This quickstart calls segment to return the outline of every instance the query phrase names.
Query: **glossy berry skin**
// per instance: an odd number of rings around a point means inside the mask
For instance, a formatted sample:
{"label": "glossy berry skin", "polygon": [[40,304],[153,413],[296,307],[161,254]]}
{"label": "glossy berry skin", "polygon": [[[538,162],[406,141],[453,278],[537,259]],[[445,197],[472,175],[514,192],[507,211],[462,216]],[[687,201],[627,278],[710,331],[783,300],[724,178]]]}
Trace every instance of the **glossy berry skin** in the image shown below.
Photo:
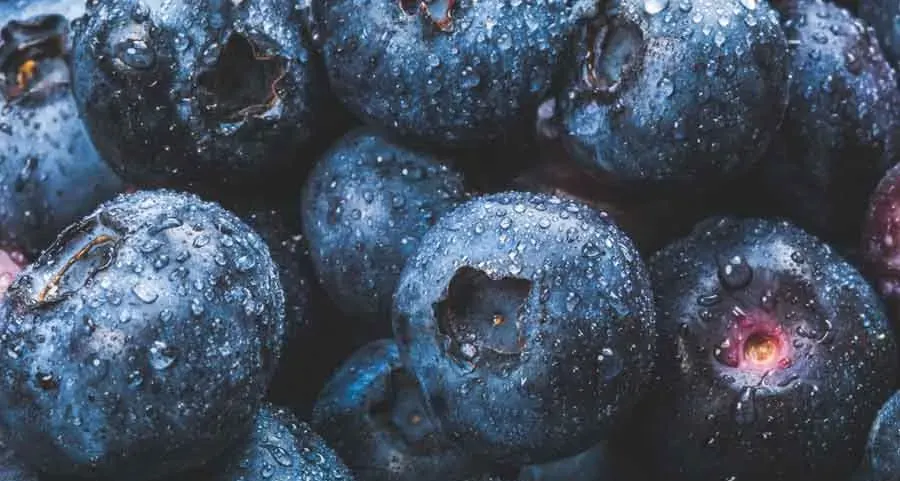
{"label": "glossy berry skin", "polygon": [[697,225],[692,234],[667,246],[649,261],[659,316],[661,398],[643,415],[649,429],[639,441],[644,451],[651,442],[651,466],[669,479],[699,481],[729,479],[795,480],[799,479],[842,480],[849,476],[859,458],[870,421],[893,391],[898,372],[897,346],[878,298],[858,272],[818,239],[783,221],[713,218]]}
{"label": "glossy berry skin", "polygon": [[57,241],[15,279],[0,310],[3,327],[0,362],[0,422],[11,446],[28,465],[52,475],[142,481],[163,477],[208,461],[247,432],[279,355],[285,330],[283,296],[277,273],[264,242],[233,214],[196,196],[160,190],[118,196],[63,232]]}
{"label": "glossy berry skin", "polygon": [[896,0],[859,0],[859,16],[875,29],[886,56],[896,67],[900,67],[900,24],[895,20],[900,13],[900,3]]}
{"label": "glossy berry skin", "polygon": [[697,1],[670,1],[621,0],[607,3],[605,11],[582,31],[576,45],[575,62],[567,68],[565,85],[554,99],[541,107],[544,136],[557,137],[576,161],[606,177],[623,183],[644,182],[691,183],[733,177],[747,170],[761,157],[781,122],[788,97],[788,78],[785,37],[773,11],[766,2],[753,0]]}
{"label": "glossy berry skin", "polygon": [[379,340],[366,345],[351,356],[333,376],[323,390],[313,412],[312,425],[341,455],[356,475],[358,481],[407,481],[430,480],[461,481],[475,471],[472,460],[446,439],[440,431],[440,424],[431,418],[419,387],[402,366],[397,345],[391,340]]}
{"label": "glossy berry skin", "polygon": [[482,145],[530,126],[528,120],[539,102],[548,92],[554,76],[566,55],[568,43],[580,24],[593,14],[593,3],[582,0],[567,2],[481,2],[470,0],[383,1],[379,0],[314,0],[311,7],[313,36],[319,43],[333,89],[349,110],[368,123],[382,127],[401,136],[437,145],[459,147]]}
{"label": "glossy berry skin", "polygon": [[[0,102],[4,105],[0,112],[0,198],[0,246],[16,249],[35,256],[52,242],[60,231],[124,189],[121,181],[98,155],[78,114],[69,86],[69,69],[67,64],[69,21],[85,9],[74,6],[80,2],[52,1],[35,3],[20,9],[0,9],[0,76]],[[32,74],[24,75],[27,62],[36,62]]]}
{"label": "glossy berry skin", "polygon": [[294,202],[278,200],[269,201],[262,199],[240,199],[233,203],[231,210],[235,213],[266,242],[273,261],[278,270],[285,300],[285,319],[288,339],[304,336],[314,320],[310,318],[309,308],[311,284],[311,265],[301,228],[298,210]]}
{"label": "glossy berry skin", "polygon": [[881,408],[870,430],[864,457],[859,469],[853,474],[852,481],[893,481],[900,478],[900,392],[895,392]]}
{"label": "glossy berry skin", "polygon": [[790,42],[791,99],[784,124],[776,141],[780,145],[760,163],[765,195],[778,205],[778,213],[788,217],[799,226],[834,243],[856,245],[870,194],[884,174],[900,157],[900,92],[894,70],[884,58],[873,33],[847,11],[830,2],[819,0],[792,0],[781,4],[785,29]]}
{"label": "glossy berry skin", "polygon": [[288,411],[266,403],[256,415],[250,436],[223,456],[197,471],[178,478],[181,481],[296,481],[355,481],[353,475],[336,453],[305,423],[300,421]]}
{"label": "glossy berry skin", "polygon": [[280,178],[305,167],[302,155],[317,137],[326,135],[331,127],[329,114],[333,109],[321,65],[310,52],[297,25],[292,1],[280,0],[237,2],[199,1],[143,2],[136,0],[91,2],[74,42],[74,93],[98,150],[125,179],[140,186],[192,187],[215,194],[221,189],[256,189],[264,186],[270,191]]}
{"label": "glossy berry skin", "polygon": [[861,251],[867,276],[873,283],[889,308],[895,331],[900,325],[900,265],[897,261],[900,250],[900,163],[891,168],[880,182],[871,197],[869,208],[864,223]]}
{"label": "glossy berry skin", "polygon": [[534,464],[570,456],[589,448],[627,414],[648,383],[654,363],[655,317],[646,270],[631,240],[607,218],[583,204],[547,195],[509,192],[475,198],[445,215],[425,236],[404,270],[394,301],[394,329],[404,365],[409,366],[427,394],[429,405],[444,429],[470,453],[506,465]]}
{"label": "glossy berry skin", "polygon": [[453,169],[446,160],[424,152],[401,146],[370,130],[362,129],[347,134],[320,159],[308,178],[302,201],[303,226],[309,243],[311,257],[321,284],[338,306],[347,314],[359,320],[382,336],[390,335],[390,313],[392,297],[405,262],[417,249],[420,239],[439,217],[466,198],[462,176]]}

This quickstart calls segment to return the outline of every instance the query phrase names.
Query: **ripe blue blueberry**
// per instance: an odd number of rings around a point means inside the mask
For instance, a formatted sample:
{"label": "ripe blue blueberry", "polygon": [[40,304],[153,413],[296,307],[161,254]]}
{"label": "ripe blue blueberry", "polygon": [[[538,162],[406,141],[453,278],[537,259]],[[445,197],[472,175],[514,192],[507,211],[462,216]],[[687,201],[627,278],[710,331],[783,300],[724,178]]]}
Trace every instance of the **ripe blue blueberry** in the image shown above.
{"label": "ripe blue blueberry", "polygon": [[421,389],[401,365],[398,348],[392,340],[378,340],[365,346],[352,355],[334,375],[323,390],[314,410],[312,425],[342,456],[360,481],[408,481],[431,480],[461,481],[477,470],[471,459],[449,441],[440,430],[439,422],[431,418],[422,395]]}
{"label": "ripe blue blueberry", "polygon": [[583,204],[547,195],[509,192],[474,198],[442,217],[421,241],[420,248],[404,269],[394,302],[394,330],[403,362],[414,374],[426,394],[428,405],[445,431],[467,451],[498,463],[520,465],[550,461],[589,449],[628,413],[647,386],[654,363],[656,333],[650,286],[643,263],[630,239],[607,218]]}
{"label": "ripe blue blueberry", "polygon": [[624,183],[653,181],[683,183],[718,180],[743,173],[761,157],[781,122],[788,98],[788,75],[785,37],[774,12],[765,1],[750,0],[624,0],[605,3],[605,10],[583,29],[576,43],[576,62],[567,68],[564,88],[540,109],[541,132],[550,137],[558,137],[575,160],[603,175]]}
{"label": "ripe blue blueberry", "polygon": [[594,13],[593,1],[577,0],[562,2],[443,0],[314,0],[311,7],[313,37],[319,43],[333,89],[349,110],[365,121],[390,130],[402,136],[438,145],[464,147],[483,144],[523,130],[540,100],[549,91],[553,78],[567,53],[568,44],[580,25]]}
{"label": "ripe blue blueberry", "polygon": [[898,371],[897,345],[877,295],[856,270],[816,238],[785,222],[722,217],[699,223],[690,235],[667,246],[649,261],[659,317],[660,347],[660,397],[639,417],[647,427],[637,449],[650,455],[656,474],[675,480],[765,479],[782,481],[804,479],[845,480],[855,468],[871,421],[895,388]]}
{"label": "ripe blue blueberry", "polygon": [[763,186],[763,197],[770,197],[778,213],[788,217],[799,226],[834,243],[857,245],[860,235],[860,229],[870,194],[886,171],[900,159],[900,92],[894,70],[884,58],[873,33],[859,20],[833,3],[820,0],[791,0],[780,5],[790,46],[791,98],[785,120],[775,142],[775,149],[759,165]]}
{"label": "ripe blue blueberry", "polygon": [[403,146],[367,129],[351,131],[321,158],[308,178],[302,202],[303,227],[309,244],[311,257],[321,284],[338,306],[347,314],[363,322],[360,329],[372,329],[381,337],[390,335],[390,313],[392,297],[405,262],[417,249],[421,237],[443,214],[465,199],[463,179],[445,160],[428,153]]}
{"label": "ripe blue blueberry", "polygon": [[51,475],[146,481],[206,462],[242,436],[251,422],[280,355],[285,330],[283,296],[278,274],[263,240],[230,212],[191,195],[162,191],[144,191],[111,200],[68,229],[31,265],[25,268],[11,285],[0,311],[3,329],[0,344],[0,422],[11,446],[29,466]]}
{"label": "ripe blue blueberry", "polygon": [[308,48],[291,2],[276,0],[232,2],[182,0],[146,3],[139,0],[90,1],[86,18],[76,31],[73,53],[75,98],[98,150],[123,178],[140,186],[189,187],[218,194],[220,190],[272,190],[274,185],[288,181],[307,165],[303,157],[318,142],[329,137],[336,101],[332,103],[322,65]]}
{"label": "ripe blue blueberry", "polygon": [[42,1],[28,5],[21,9],[0,9],[0,103],[4,104],[0,112],[0,216],[0,244],[34,256],[47,247],[61,230],[124,189],[121,181],[98,155],[79,116],[69,87],[70,74],[67,62],[69,51],[69,20],[85,9],[74,6],[80,2]]}

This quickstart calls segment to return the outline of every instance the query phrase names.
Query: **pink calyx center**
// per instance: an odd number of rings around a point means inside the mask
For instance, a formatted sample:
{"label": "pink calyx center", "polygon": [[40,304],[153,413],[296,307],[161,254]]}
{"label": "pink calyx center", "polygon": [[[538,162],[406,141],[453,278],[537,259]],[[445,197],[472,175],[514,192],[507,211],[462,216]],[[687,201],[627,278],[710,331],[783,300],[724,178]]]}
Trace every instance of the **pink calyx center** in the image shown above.
{"label": "pink calyx center", "polygon": [[783,328],[767,313],[754,313],[748,314],[740,313],[730,326],[726,337],[714,350],[716,359],[723,364],[733,368],[756,371],[769,371],[777,369],[785,369],[791,366],[791,345]]}

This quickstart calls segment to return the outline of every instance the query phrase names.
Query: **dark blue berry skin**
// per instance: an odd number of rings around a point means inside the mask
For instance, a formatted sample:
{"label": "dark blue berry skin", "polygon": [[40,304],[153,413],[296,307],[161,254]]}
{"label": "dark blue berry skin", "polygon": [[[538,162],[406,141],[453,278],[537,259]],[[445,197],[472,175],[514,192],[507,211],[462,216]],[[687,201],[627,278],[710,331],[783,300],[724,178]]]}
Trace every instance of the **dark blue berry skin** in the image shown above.
{"label": "dark blue berry skin", "polygon": [[302,201],[303,228],[308,240],[312,261],[321,284],[335,302],[346,314],[363,322],[363,327],[383,336],[390,336],[390,313],[392,297],[405,262],[417,249],[420,239],[439,217],[466,198],[462,176],[453,170],[447,161],[424,152],[403,147],[370,130],[362,129],[347,134],[320,159],[308,178]]}
{"label": "dark blue berry skin", "polygon": [[852,478],[853,481],[895,481],[900,478],[900,392],[895,392],[882,407],[871,427],[862,463]]}
{"label": "dark blue berry skin", "polygon": [[9,445],[31,466],[51,475],[143,481],[162,477],[206,462],[247,432],[280,355],[284,333],[284,299],[277,272],[264,241],[235,216],[219,206],[191,195],[164,191],[143,191],[115,198],[69,228],[35,262],[20,273],[7,292],[7,301],[0,306],[3,334],[0,340],[0,426],[8,435]]}
{"label": "dark blue berry skin", "polygon": [[318,139],[328,137],[336,101],[332,103],[321,62],[309,50],[298,25],[292,1],[268,0],[241,2],[201,1],[143,2],[136,0],[89,2],[88,15],[76,33],[73,52],[75,97],[99,151],[123,178],[140,186],[190,187],[215,194],[220,190],[272,189],[283,179],[288,182],[292,173],[307,167],[304,158]]}
{"label": "dark blue berry skin", "polygon": [[467,0],[386,1],[378,0],[314,0],[311,7],[313,36],[319,44],[334,91],[350,111],[369,123],[382,127],[402,136],[437,145],[460,147],[482,145],[528,128],[536,105],[549,91],[553,78],[566,55],[568,43],[578,27],[594,13],[594,3],[582,0],[567,2],[523,2],[518,0],[482,2]]}
{"label": "dark blue berry skin", "polygon": [[220,458],[199,469],[177,479],[183,481],[355,481],[352,473],[331,447],[305,423],[300,421],[288,411],[265,403],[256,416],[251,434],[235,448],[230,449]]}
{"label": "dark blue berry skin", "polygon": [[540,465],[532,465],[523,468],[519,477],[519,481],[602,481],[622,479],[614,469],[605,441],[583,452],[571,457]]}
{"label": "dark blue berry skin", "polygon": [[379,340],[366,345],[351,356],[329,381],[323,390],[313,412],[312,425],[341,455],[360,481],[413,481],[428,480],[461,481],[476,471],[471,459],[445,438],[437,421],[431,419],[420,388],[401,365],[398,348],[393,340]]}
{"label": "dark blue berry skin", "polygon": [[654,363],[655,317],[646,270],[631,240],[607,218],[583,204],[548,195],[510,192],[475,198],[445,215],[423,238],[418,251],[404,269],[394,302],[394,329],[404,365],[414,372],[444,430],[468,452],[503,465],[521,465],[545,462],[577,454],[600,440],[625,416],[647,386]]}
{"label": "dark blue berry skin", "polygon": [[[0,101],[4,106],[0,111],[0,225],[0,245],[34,256],[47,247],[61,230],[124,189],[121,181],[97,154],[79,116],[69,87],[68,44],[69,19],[79,16],[85,5],[76,1],[41,1],[17,8],[0,8],[0,76]],[[37,61],[36,74],[19,86],[16,80],[20,70],[27,61]]]}
{"label": "dark blue berry skin", "polygon": [[857,245],[870,193],[887,170],[900,159],[900,92],[894,70],[884,58],[872,32],[849,12],[831,3],[820,0],[791,0],[780,5],[786,33],[790,41],[791,98],[785,120],[773,150],[759,165],[765,196],[776,204],[777,212],[803,228],[833,243]]}
{"label": "dark blue berry skin", "polygon": [[745,171],[761,157],[781,122],[788,97],[788,78],[785,37],[769,2],[749,0],[699,1],[618,0],[606,3],[606,10],[584,29],[575,45],[577,61],[568,67],[566,79],[555,100],[543,105],[539,114],[543,136],[559,138],[573,159],[611,180],[626,183],[654,182],[696,185],[695,181],[733,177]]}
{"label": "dark blue berry skin", "polygon": [[895,20],[900,13],[900,3],[896,0],[860,0],[858,11],[859,17],[873,27],[880,41],[885,54],[895,67],[900,68],[900,23]]}
{"label": "dark blue berry skin", "polygon": [[4,443],[0,442],[0,480],[7,481],[38,481],[38,477],[35,473],[24,466],[18,459],[17,455],[7,448]]}
{"label": "dark blue berry skin", "polygon": [[658,479],[702,481],[737,479],[798,480],[847,480],[861,455],[868,427],[880,407],[894,390],[898,372],[897,347],[886,316],[874,291],[854,268],[816,238],[785,222],[721,217],[698,224],[692,234],[667,246],[649,261],[659,315],[661,396],[640,416],[648,430],[638,439],[640,452],[649,453]]}

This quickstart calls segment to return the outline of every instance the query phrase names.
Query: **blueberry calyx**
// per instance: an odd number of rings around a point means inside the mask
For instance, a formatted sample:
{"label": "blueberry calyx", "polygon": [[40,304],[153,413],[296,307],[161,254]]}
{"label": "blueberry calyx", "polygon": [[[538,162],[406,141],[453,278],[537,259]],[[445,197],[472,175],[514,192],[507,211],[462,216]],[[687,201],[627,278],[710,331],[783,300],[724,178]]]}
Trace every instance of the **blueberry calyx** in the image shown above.
{"label": "blueberry calyx", "polygon": [[19,21],[11,21],[0,30],[0,93],[9,102],[20,100],[30,94],[46,93],[69,84],[69,70],[64,57],[67,53],[66,42],[68,31],[68,23],[64,16],[58,15],[42,15]]}
{"label": "blueberry calyx", "polygon": [[435,306],[440,332],[450,339],[449,352],[456,359],[467,363],[474,362],[484,354],[504,356],[517,356],[524,351],[526,341],[519,318],[527,300],[532,283],[525,279],[508,277],[493,279],[483,272],[469,267],[461,267],[455,274],[449,285],[446,297]]}
{"label": "blueberry calyx", "polygon": [[402,11],[411,16],[421,13],[426,18],[440,31],[448,32],[452,30],[453,23],[452,10],[456,2],[455,0],[399,0],[398,5]]}
{"label": "blueberry calyx", "polygon": [[582,79],[585,91],[602,101],[611,102],[613,97],[619,93],[627,82],[636,75],[641,63],[640,61],[643,38],[641,31],[635,25],[614,22],[601,24],[593,23],[587,28],[588,48],[583,60],[582,69]]}
{"label": "blueberry calyx", "polygon": [[266,53],[261,42],[239,33],[233,33],[228,38],[214,66],[200,74],[198,78],[198,85],[207,110],[213,117],[225,121],[239,121],[251,117],[260,117],[276,109],[281,100],[279,93],[279,87],[287,72],[287,60],[280,56]]}

